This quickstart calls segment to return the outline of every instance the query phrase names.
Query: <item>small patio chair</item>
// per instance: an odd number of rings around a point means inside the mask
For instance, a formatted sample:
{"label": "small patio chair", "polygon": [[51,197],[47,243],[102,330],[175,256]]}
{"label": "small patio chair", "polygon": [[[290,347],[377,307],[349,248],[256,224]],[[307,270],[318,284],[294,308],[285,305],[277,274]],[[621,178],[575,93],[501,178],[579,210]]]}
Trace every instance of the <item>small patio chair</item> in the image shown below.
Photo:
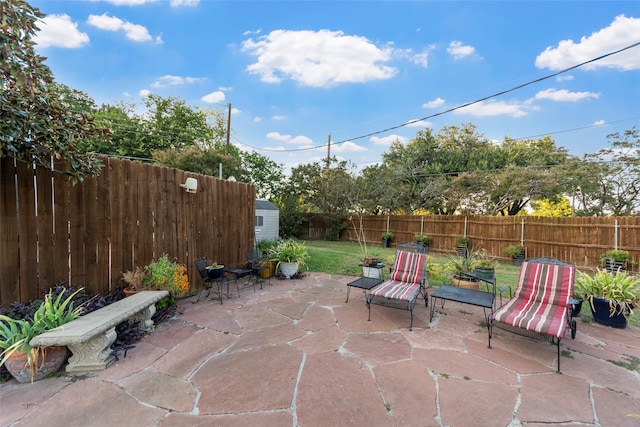
{"label": "small patio chair", "polygon": [[411,321],[409,330],[412,330],[413,320],[413,309],[419,295],[422,294],[425,300],[425,306],[428,306],[428,295],[426,289],[428,278],[426,274],[426,270],[427,252],[423,252],[402,250],[407,248],[400,245],[400,249],[396,249],[396,256],[390,274],[390,278],[372,289],[367,298],[367,304],[369,312],[368,320],[370,321],[371,305],[373,303],[392,308],[404,309],[409,311],[411,315]]}
{"label": "small patio chair", "polygon": [[[195,260],[195,264],[201,277],[205,283],[205,287],[199,294],[197,298],[193,303],[197,303],[201,298],[204,292],[207,291],[207,297],[210,293],[211,286],[218,285],[218,297],[221,304],[223,304],[222,285],[226,283],[227,285],[227,296],[229,296],[229,277],[224,273],[219,277],[213,277],[207,268],[209,264],[208,258],[204,257]],[[236,280],[236,286],[239,296],[239,291]]]}
{"label": "small patio chair", "polygon": [[572,301],[575,273],[575,266],[552,258],[546,257],[524,261],[521,266],[516,290],[513,297],[489,315],[488,330],[489,348],[491,348],[492,328],[496,327],[530,337],[546,338],[557,345],[557,373],[561,373],[560,366],[560,342],[568,325],[571,329],[571,336],[575,339],[576,327],[576,321],[571,318]]}
{"label": "small patio chair", "polygon": [[[261,263],[259,252],[256,250],[251,251],[246,251],[247,265],[252,271],[251,278],[253,279],[254,289],[255,291],[255,284],[258,283],[260,284],[260,289],[263,290],[262,285],[265,280],[261,275],[263,271],[271,269],[270,267]],[[268,280],[269,285],[271,285],[270,276]]]}

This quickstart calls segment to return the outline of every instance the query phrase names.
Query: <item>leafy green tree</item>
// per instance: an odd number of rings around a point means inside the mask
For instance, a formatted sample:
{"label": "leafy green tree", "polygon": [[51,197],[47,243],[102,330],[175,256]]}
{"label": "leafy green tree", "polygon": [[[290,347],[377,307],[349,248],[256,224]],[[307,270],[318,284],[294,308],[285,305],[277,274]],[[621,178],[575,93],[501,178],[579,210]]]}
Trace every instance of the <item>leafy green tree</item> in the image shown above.
{"label": "leafy green tree", "polygon": [[588,215],[613,215],[617,216],[636,215],[640,213],[640,132],[634,127],[622,133],[614,133],[607,136],[611,146],[600,150],[596,153],[585,155],[583,166],[580,170],[581,181],[574,183],[574,190],[581,205],[582,213]]}
{"label": "leafy green tree", "polygon": [[257,198],[269,200],[276,197],[282,193],[285,182],[285,176],[283,170],[283,165],[279,164],[267,157],[256,152],[244,152],[241,154],[242,160],[242,167],[246,177],[246,181],[255,185]]}
{"label": "leafy green tree", "polygon": [[54,80],[50,69],[45,64],[45,58],[36,53],[33,38],[38,29],[36,22],[45,16],[40,11],[22,0],[5,0],[0,3],[0,108],[2,119],[0,123],[0,157],[11,156],[48,167],[54,158],[54,168],[60,168],[75,179],[82,180],[86,175],[98,173],[101,164],[96,157],[83,151],[81,144],[83,140],[91,138],[99,139],[105,137],[105,132],[94,124],[91,119],[81,112],[70,110],[61,100],[56,88],[52,84]]}

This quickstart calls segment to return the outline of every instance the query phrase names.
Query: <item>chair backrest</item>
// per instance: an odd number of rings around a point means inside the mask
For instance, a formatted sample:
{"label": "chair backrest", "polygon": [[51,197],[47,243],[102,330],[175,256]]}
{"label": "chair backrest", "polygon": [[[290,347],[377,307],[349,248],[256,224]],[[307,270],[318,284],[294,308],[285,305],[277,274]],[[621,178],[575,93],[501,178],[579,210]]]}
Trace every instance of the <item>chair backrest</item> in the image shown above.
{"label": "chair backrest", "polygon": [[514,297],[518,297],[526,300],[535,301],[544,304],[550,304],[562,307],[568,307],[570,298],[573,296],[573,291],[576,266],[565,263],[553,258],[539,258],[524,261],[521,266],[517,286]]}
{"label": "chair backrest", "polygon": [[396,257],[390,273],[390,279],[407,283],[421,283],[425,275],[427,257],[426,253],[411,252],[402,250],[396,250]]}
{"label": "chair backrest", "polygon": [[245,253],[247,260],[248,264],[253,268],[258,266],[260,262],[260,259],[258,251],[252,250],[250,251],[246,251]]}
{"label": "chair backrest", "polygon": [[206,268],[209,264],[208,263],[208,259],[205,257],[201,258],[195,260],[196,269],[197,268],[199,273],[203,279],[207,279],[208,277],[208,273],[206,269]]}
{"label": "chair backrest", "polygon": [[428,252],[428,246],[418,242],[406,242],[404,243],[398,243],[396,246],[396,250],[400,250],[402,251],[422,253],[427,254]]}

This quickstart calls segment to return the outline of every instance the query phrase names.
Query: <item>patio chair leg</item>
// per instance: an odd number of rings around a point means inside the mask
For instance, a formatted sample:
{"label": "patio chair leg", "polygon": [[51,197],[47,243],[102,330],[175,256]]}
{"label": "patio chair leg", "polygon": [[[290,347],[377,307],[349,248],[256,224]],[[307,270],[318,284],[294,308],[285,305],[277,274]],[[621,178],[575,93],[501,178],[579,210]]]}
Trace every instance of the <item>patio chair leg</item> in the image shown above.
{"label": "patio chair leg", "polygon": [[557,359],[558,363],[556,373],[561,374],[562,374],[561,370],[560,369],[560,359],[561,355],[560,348],[560,339],[558,338],[556,338],[557,346]]}

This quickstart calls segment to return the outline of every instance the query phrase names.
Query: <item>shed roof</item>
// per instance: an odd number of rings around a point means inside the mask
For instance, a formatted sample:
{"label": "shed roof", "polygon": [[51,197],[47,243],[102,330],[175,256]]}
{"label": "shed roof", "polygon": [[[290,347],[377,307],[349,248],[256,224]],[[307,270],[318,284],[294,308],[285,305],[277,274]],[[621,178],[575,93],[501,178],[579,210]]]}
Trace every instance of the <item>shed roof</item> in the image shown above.
{"label": "shed roof", "polygon": [[258,210],[279,210],[279,208],[268,200],[264,200],[258,199],[256,201],[255,209]]}

